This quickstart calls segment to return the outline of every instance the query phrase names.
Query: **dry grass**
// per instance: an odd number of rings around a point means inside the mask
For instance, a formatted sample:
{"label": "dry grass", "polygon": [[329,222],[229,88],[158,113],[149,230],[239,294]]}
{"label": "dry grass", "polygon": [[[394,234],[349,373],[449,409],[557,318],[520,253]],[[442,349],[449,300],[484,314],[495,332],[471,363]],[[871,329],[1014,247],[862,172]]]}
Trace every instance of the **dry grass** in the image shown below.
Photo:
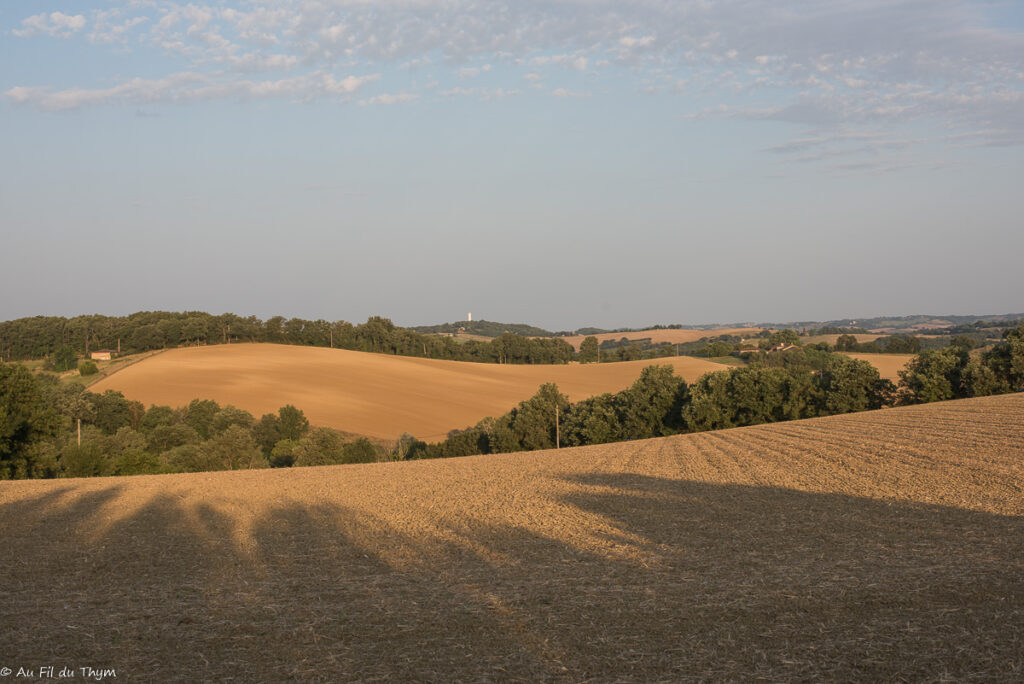
{"label": "dry grass", "polygon": [[[712,337],[721,335],[754,336],[760,332],[761,328],[723,328],[710,330],[658,329],[628,332],[594,334],[600,344],[606,340],[618,341],[624,338],[632,340],[650,339],[653,344],[679,344],[697,341],[705,337]],[[582,341],[588,336],[580,335],[558,338],[570,343],[577,351]]]}
{"label": "dry grass", "polygon": [[449,430],[465,428],[488,416],[500,415],[534,394],[542,383],[553,382],[574,401],[601,393],[620,391],[634,382],[644,367],[655,363],[672,365],[677,374],[691,381],[707,372],[725,369],[723,365],[691,357],[607,364],[525,366],[454,362],[319,348],[263,344],[236,344],[171,350],[129,367],[91,386],[91,391],[120,390],[129,398],[148,404],[181,406],[196,398],[208,398],[243,408],[258,416],[290,403],[302,409],[313,424],[389,440],[407,431],[424,440],[442,440]]}
{"label": "dry grass", "polygon": [[1024,674],[1024,395],[1012,395],[605,446],[441,461],[108,479],[0,483],[0,571],[5,580],[0,621],[1,665],[80,664],[117,668],[119,681],[871,681],[1020,681]]}
{"label": "dry grass", "polygon": [[884,354],[840,352],[849,357],[855,359],[868,361],[878,370],[881,377],[895,382],[899,381],[898,371],[903,369],[908,363],[917,356],[913,354]]}

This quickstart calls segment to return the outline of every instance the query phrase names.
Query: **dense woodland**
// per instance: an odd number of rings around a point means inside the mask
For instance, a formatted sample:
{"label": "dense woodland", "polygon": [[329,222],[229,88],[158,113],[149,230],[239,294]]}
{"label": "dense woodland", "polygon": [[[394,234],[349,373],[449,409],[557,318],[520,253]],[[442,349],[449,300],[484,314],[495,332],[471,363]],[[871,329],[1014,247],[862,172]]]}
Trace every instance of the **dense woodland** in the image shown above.
{"label": "dense woodland", "polygon": [[78,356],[101,349],[119,350],[126,354],[173,347],[244,342],[262,342],[334,348],[428,358],[493,363],[538,364],[566,363],[575,356],[572,347],[563,340],[555,338],[534,339],[507,333],[488,342],[456,340],[450,337],[419,333],[396,326],[387,318],[371,317],[363,325],[342,321],[308,320],[275,316],[264,321],[254,316],[244,318],[231,314],[214,315],[202,312],[140,312],[122,317],[91,315],[71,318],[38,316],[0,323],[0,359],[8,361],[51,357],[66,347]]}
{"label": "dense woodland", "polygon": [[[390,450],[327,428],[311,428],[302,411],[290,405],[257,420],[246,411],[207,400],[194,400],[187,407],[145,406],[111,390],[99,395],[46,373],[35,374],[19,364],[0,363],[0,479],[114,475],[313,465],[485,454],[595,444],[846,413],[889,406],[1024,391],[1024,324],[1005,333],[1001,343],[973,352],[968,341],[937,350],[923,350],[901,373],[899,387],[882,378],[871,364],[811,346],[756,354],[747,366],[708,374],[689,386],[667,366],[646,367],[632,387],[616,394],[605,394],[571,404],[554,384],[544,384],[536,395],[500,417],[486,419],[464,431],[453,431],[443,443],[427,444],[405,434]],[[771,338],[782,341],[796,334],[782,330]]]}

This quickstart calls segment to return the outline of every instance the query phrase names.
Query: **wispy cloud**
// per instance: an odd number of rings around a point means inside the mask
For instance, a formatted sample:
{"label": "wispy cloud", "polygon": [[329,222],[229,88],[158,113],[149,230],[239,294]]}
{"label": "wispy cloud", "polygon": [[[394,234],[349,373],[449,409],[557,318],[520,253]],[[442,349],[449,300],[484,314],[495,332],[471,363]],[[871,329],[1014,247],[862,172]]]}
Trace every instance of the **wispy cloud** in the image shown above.
{"label": "wispy cloud", "polygon": [[[729,118],[774,120],[810,130],[893,129],[924,120],[957,134],[999,130],[985,144],[1017,145],[1024,134],[1024,33],[989,21],[988,5],[967,0],[782,0],[772,3],[738,0],[660,2],[656,0],[594,0],[582,12],[578,0],[526,3],[515,0],[391,0],[373,3],[360,0],[254,0],[244,3],[113,0],[110,5],[71,16],[55,10],[25,17],[10,33],[27,40],[35,36],[86,37],[98,46],[122,43],[172,58],[177,64],[164,79],[128,79],[107,88],[89,84],[57,91],[43,84],[18,84],[6,92],[8,100],[54,109],[118,102],[177,101],[217,97],[289,97],[298,101],[338,94],[328,75],[342,71],[381,74],[381,88],[389,87],[389,73],[428,67],[442,80],[441,93],[489,97],[512,92],[522,80],[558,82],[558,74],[575,71],[589,79],[616,73],[629,73],[638,93],[678,98],[681,115],[688,119]],[[404,81],[394,89],[422,97],[427,91]],[[573,88],[541,89],[556,96],[573,95]],[[364,96],[366,103],[384,103],[387,94]]]}
{"label": "wispy cloud", "polygon": [[172,103],[230,98],[242,100],[284,98],[307,101],[323,97],[331,97],[347,101],[363,86],[377,79],[379,75],[349,76],[339,78],[330,73],[318,72],[290,78],[258,81],[250,80],[225,80],[191,72],[180,72],[158,79],[136,78],[108,88],[72,88],[54,91],[44,87],[15,87],[3,93],[7,99],[18,104],[30,104],[49,111],[68,110],[88,105],[111,104],[141,105],[167,102]]}
{"label": "wispy cloud", "polygon": [[358,101],[360,106],[375,105],[392,105],[401,104],[413,101],[419,98],[419,95],[410,93],[399,93],[395,94],[382,94]]}
{"label": "wispy cloud", "polygon": [[83,15],[68,15],[58,11],[47,14],[42,13],[25,18],[21,23],[22,28],[12,30],[13,35],[21,37],[29,37],[39,34],[57,37],[66,38],[85,27],[87,21]]}

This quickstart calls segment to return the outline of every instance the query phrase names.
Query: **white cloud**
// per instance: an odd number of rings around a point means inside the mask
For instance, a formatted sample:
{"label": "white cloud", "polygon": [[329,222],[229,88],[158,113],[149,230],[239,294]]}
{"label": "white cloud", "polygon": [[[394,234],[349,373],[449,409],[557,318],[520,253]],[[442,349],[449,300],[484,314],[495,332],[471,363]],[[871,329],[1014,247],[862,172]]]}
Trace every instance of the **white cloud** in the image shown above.
{"label": "white cloud", "polygon": [[72,88],[56,91],[43,87],[15,87],[2,94],[13,103],[33,106],[46,111],[70,110],[92,105],[121,104],[137,105],[159,103],[176,103],[227,98],[242,99],[288,98],[305,101],[332,96],[345,102],[363,86],[377,79],[379,75],[336,77],[332,74],[320,72],[284,79],[259,81],[247,80],[216,80],[210,77],[192,72],[181,72],[159,79],[134,78],[109,88]]}
{"label": "white cloud", "polygon": [[358,101],[360,106],[373,105],[389,105],[400,104],[412,101],[418,99],[419,95],[404,92],[396,94],[382,94]]}
{"label": "white cloud", "polygon": [[638,38],[630,36],[624,36],[618,40],[620,45],[626,48],[648,47],[653,44],[655,40],[654,36],[649,35]]}
{"label": "white cloud", "polygon": [[119,22],[122,15],[120,9],[115,8],[108,10],[102,10],[94,13],[93,22],[93,28],[88,37],[91,42],[101,44],[123,42],[127,37],[131,30],[149,21],[149,17],[141,16],[131,17]]}
{"label": "white cloud", "polygon": [[42,13],[25,18],[21,23],[23,28],[12,30],[13,34],[20,37],[30,37],[39,33],[55,37],[68,38],[74,33],[82,29],[87,24],[84,15],[69,15],[56,11],[49,14]]}
{"label": "white cloud", "polygon": [[558,88],[551,91],[550,95],[561,98],[578,98],[589,97],[588,93],[577,92],[571,91],[565,88]]}
{"label": "white cloud", "polygon": [[[151,49],[157,59],[170,55],[175,61],[169,80],[184,69],[201,77],[209,88],[227,97],[276,89],[326,93],[322,75],[344,71],[383,71],[431,66],[427,79],[438,79],[449,94],[460,94],[452,83],[481,76],[493,63],[502,65],[474,95],[486,98],[511,91],[522,77],[537,84],[550,68],[575,69],[599,78],[618,65],[638,75],[636,91],[662,95],[684,91],[699,110],[688,118],[728,117],[767,118],[807,127],[892,126],[927,119],[951,131],[1004,130],[1024,134],[1024,33],[993,22],[986,4],[957,0],[782,0],[776,4],[737,0],[662,2],[658,0],[596,0],[581,11],[579,0],[550,0],[546,2],[455,0],[254,0],[243,2],[200,0],[109,1],[104,8],[76,16],[55,12],[28,16],[12,33],[26,38],[37,35],[70,37],[94,19],[90,40],[96,43],[123,43],[131,35],[133,50]],[[48,103],[127,100],[145,91],[141,85],[122,91],[119,86],[54,89],[28,82],[8,91],[8,97]],[[251,73],[289,72],[290,79],[252,78]],[[189,97],[180,84],[170,90],[177,99]],[[401,85],[422,96],[424,87]],[[1021,136],[1013,133],[998,139],[1011,142]]]}

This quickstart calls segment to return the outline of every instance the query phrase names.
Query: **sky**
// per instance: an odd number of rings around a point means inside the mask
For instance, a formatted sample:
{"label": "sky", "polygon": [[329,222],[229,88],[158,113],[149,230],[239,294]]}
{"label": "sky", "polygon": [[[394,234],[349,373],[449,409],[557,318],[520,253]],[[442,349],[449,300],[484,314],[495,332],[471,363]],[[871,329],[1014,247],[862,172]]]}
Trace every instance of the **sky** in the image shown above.
{"label": "sky", "polygon": [[210,2],[5,0],[0,6],[0,320],[34,315],[123,314],[141,310],[192,310],[356,321],[380,314],[406,326],[473,318],[530,323],[551,329],[852,318],[882,315],[1024,312],[1024,4],[1018,1],[906,0],[608,0],[309,0]]}

